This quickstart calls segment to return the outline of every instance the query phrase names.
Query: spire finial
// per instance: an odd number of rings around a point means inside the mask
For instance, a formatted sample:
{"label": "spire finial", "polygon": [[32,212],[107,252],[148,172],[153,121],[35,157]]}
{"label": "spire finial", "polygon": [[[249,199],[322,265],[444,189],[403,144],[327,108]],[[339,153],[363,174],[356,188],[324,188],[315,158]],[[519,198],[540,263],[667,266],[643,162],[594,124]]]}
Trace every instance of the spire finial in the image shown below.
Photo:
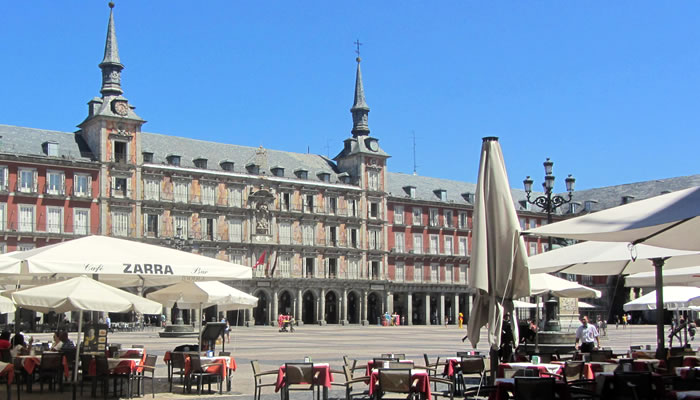
{"label": "spire finial", "polygon": [[108,4],[109,8],[112,9],[114,8],[115,3],[111,1]]}
{"label": "spire finial", "polygon": [[360,65],[360,47],[362,44],[359,39],[354,42],[356,46],[356,52],[358,56],[356,59],[357,63],[356,82],[354,96],[354,102],[351,110],[353,121],[353,126],[352,133],[354,137],[365,135],[369,135],[368,119],[369,107],[366,103],[365,98]]}
{"label": "spire finial", "polygon": [[113,13],[114,2],[109,2],[110,11],[104,57],[99,66],[102,70],[102,84],[101,93],[104,95],[112,95],[117,96],[123,93],[120,83],[121,71],[124,67],[120,62]]}

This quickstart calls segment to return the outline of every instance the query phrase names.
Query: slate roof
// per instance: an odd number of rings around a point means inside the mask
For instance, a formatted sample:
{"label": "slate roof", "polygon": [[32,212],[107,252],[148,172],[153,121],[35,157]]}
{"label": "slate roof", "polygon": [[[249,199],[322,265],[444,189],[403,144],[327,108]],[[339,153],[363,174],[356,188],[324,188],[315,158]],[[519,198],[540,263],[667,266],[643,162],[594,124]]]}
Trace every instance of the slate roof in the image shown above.
{"label": "slate roof", "polygon": [[80,135],[73,133],[55,131],[5,125],[0,124],[0,153],[11,153],[44,157],[49,157],[45,154],[43,143],[49,141],[58,143],[58,153],[60,158],[82,161],[95,161],[94,155],[91,153],[87,144]]}

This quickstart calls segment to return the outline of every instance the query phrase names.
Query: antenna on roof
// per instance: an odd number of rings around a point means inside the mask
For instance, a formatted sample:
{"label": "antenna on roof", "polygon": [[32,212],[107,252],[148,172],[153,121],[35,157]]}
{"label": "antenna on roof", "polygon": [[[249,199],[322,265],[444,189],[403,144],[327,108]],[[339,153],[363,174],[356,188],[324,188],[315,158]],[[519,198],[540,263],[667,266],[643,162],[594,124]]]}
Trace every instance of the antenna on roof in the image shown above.
{"label": "antenna on roof", "polygon": [[307,154],[310,154],[310,147],[311,146],[307,145]]}
{"label": "antenna on roof", "polygon": [[416,140],[415,131],[412,131],[413,139],[413,174],[414,176],[417,175],[417,170],[416,151]]}

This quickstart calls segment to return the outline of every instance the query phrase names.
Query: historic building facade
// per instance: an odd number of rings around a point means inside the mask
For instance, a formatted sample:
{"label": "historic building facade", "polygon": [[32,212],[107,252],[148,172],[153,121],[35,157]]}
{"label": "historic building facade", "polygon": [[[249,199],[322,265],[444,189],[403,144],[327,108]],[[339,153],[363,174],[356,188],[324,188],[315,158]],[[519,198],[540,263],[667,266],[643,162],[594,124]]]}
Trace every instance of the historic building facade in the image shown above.
{"label": "historic building facade", "polygon": [[[461,311],[467,317],[469,306],[468,274],[475,184],[387,172],[389,156],[370,133],[368,118],[370,109],[365,98],[359,57],[357,63],[351,133],[336,158],[249,147],[143,132],[144,121],[125,97],[121,83],[122,66],[119,56],[113,15],[110,11],[104,57],[99,66],[102,73],[101,95],[88,102],[88,114],[75,134],[0,125],[0,229],[4,236],[1,251],[23,250],[86,234],[103,234],[179,248],[253,267],[253,280],[230,283],[260,298],[259,305],[245,319],[256,324],[272,324],[280,313],[292,314],[303,323],[357,324],[376,323],[383,313],[397,311],[405,324],[431,324],[454,323]],[[513,189],[513,198],[524,230],[546,222],[546,215],[529,208],[523,191]],[[528,254],[546,251],[546,242],[528,237]],[[594,211],[605,202],[591,203],[556,216]],[[595,189],[577,198],[596,199]],[[647,191],[638,198],[660,194]]]}

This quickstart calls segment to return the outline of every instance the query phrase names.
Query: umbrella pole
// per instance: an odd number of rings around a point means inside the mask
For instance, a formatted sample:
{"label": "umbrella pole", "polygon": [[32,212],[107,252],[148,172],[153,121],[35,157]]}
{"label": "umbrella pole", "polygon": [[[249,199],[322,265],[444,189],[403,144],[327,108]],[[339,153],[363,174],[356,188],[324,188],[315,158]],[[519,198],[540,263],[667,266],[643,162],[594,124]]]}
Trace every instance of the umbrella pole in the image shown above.
{"label": "umbrella pole", "polygon": [[198,341],[199,351],[201,355],[202,349],[202,326],[203,328],[202,321],[202,303],[200,303],[199,306],[199,328]]}
{"label": "umbrella pole", "polygon": [[76,346],[76,351],[73,375],[73,392],[72,394],[73,400],[75,400],[77,395],[76,390],[77,383],[78,379],[77,375],[78,375],[79,358],[80,348],[80,337],[82,329],[83,310],[79,310],[79,315],[78,328]]}
{"label": "umbrella pole", "polygon": [[536,308],[536,324],[537,330],[535,333],[535,353],[539,354],[539,336],[540,314],[540,308],[539,306],[540,296],[536,296],[535,298]]}
{"label": "umbrella pole", "polygon": [[665,260],[661,258],[654,258],[653,262],[655,270],[656,300],[656,314],[657,342],[656,359],[666,359],[665,341],[664,334],[664,316],[663,293],[663,279],[662,270]]}

